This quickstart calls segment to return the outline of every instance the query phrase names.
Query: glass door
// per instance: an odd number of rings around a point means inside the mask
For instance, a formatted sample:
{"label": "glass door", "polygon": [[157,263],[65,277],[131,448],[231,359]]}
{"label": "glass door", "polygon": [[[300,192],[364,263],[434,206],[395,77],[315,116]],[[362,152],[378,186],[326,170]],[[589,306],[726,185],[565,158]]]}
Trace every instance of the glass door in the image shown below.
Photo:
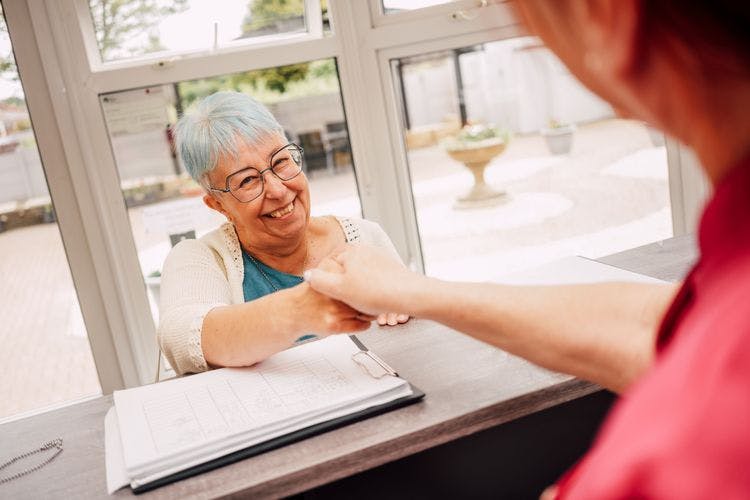
{"label": "glass door", "polygon": [[594,258],[672,236],[667,160],[663,137],[639,122],[618,118],[610,107],[576,81],[559,60],[534,37],[513,38],[390,59],[390,67],[401,104],[401,123],[425,272],[445,279],[488,280],[568,255],[579,255]]}

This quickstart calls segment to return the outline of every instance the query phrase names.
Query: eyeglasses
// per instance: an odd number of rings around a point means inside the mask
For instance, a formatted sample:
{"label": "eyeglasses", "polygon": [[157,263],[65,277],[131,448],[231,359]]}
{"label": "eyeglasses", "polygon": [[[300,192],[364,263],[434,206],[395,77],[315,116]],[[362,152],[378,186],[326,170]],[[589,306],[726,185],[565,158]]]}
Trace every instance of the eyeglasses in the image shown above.
{"label": "eyeglasses", "polygon": [[224,189],[217,188],[210,186],[210,190],[226,193],[231,193],[233,197],[242,203],[247,203],[259,197],[264,192],[264,173],[270,171],[278,178],[283,181],[291,180],[302,172],[303,149],[294,143],[290,143],[272,153],[269,167],[262,170],[252,167],[248,167],[237,171],[227,176]]}

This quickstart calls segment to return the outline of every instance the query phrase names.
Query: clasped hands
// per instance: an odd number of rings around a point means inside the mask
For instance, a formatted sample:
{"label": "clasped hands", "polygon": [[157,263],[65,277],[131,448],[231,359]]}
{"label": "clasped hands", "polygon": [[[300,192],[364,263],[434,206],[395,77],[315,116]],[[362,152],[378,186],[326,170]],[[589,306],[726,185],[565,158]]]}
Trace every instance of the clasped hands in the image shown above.
{"label": "clasped hands", "polygon": [[401,310],[399,300],[400,293],[398,289],[417,276],[388,254],[380,249],[363,245],[351,245],[347,244],[339,248],[319,263],[318,267],[305,272],[305,281],[313,290],[337,300],[356,310],[363,321],[377,320],[380,325],[394,325],[407,322],[410,317],[408,313],[394,313],[385,311]]}

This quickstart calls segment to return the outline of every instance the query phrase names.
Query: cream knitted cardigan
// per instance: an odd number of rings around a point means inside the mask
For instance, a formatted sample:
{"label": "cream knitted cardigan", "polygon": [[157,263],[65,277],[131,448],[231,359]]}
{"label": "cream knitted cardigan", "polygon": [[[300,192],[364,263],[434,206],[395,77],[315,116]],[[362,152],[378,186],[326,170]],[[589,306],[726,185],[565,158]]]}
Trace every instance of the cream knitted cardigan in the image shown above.
{"label": "cream knitted cardigan", "polygon": [[[201,346],[201,330],[204,317],[212,309],[218,306],[244,303],[243,281],[244,271],[241,248],[233,225],[225,222],[222,226],[198,239],[183,240],[172,249],[163,266],[160,295],[160,322],[157,332],[159,345],[171,365],[178,374],[208,370]],[[394,255],[398,255],[391,241],[378,224],[360,219],[337,218],[348,243],[364,243],[389,249]]]}

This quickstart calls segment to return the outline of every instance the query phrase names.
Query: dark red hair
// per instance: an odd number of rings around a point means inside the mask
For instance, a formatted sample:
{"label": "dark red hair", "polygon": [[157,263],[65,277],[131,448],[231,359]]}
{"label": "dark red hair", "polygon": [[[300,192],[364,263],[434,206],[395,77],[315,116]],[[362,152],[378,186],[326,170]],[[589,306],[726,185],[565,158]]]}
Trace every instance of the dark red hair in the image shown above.
{"label": "dark red hair", "polygon": [[750,73],[750,0],[641,0],[644,16],[646,37],[653,42],[657,42],[664,37],[672,37],[680,40],[708,67],[733,72]]}

